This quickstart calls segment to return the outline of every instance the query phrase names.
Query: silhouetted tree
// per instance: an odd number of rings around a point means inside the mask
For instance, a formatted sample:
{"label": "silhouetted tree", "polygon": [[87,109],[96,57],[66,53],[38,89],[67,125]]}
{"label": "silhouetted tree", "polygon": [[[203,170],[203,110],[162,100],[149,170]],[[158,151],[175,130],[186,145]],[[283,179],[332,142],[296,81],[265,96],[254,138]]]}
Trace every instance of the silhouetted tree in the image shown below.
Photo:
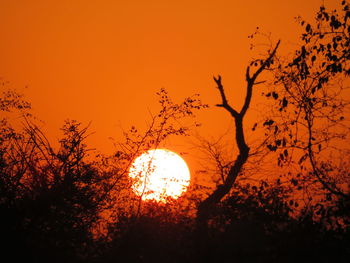
{"label": "silhouetted tree", "polygon": [[[271,152],[277,152],[277,165],[282,166],[289,166],[294,163],[300,168],[300,173],[288,173],[292,178],[289,185],[294,191],[294,196],[284,197],[276,195],[281,207],[285,207],[283,220],[279,221],[269,216],[280,210],[276,207],[269,211],[265,208],[262,209],[261,218],[257,217],[250,223],[255,226],[263,221],[264,215],[271,220],[272,229],[261,227],[264,237],[268,232],[277,234],[282,228],[285,239],[288,232],[286,226],[293,228],[290,237],[300,241],[297,231],[313,231],[308,238],[313,238],[310,256],[323,246],[326,252],[310,257],[314,260],[331,260],[334,249],[326,242],[322,241],[322,236],[326,235],[339,245],[340,258],[346,258],[346,246],[345,237],[349,234],[348,230],[349,214],[343,209],[349,205],[349,175],[347,166],[348,160],[348,150],[344,141],[348,140],[349,125],[346,121],[347,108],[349,104],[344,95],[344,77],[349,76],[349,34],[350,30],[349,21],[350,16],[349,5],[346,1],[341,1],[341,11],[328,11],[322,6],[316,16],[316,25],[314,26],[298,19],[305,30],[302,35],[302,43],[295,56],[291,59],[275,55],[279,42],[266,59],[254,61],[259,70],[250,78],[248,66],[247,75],[247,95],[241,111],[234,110],[227,101],[220,76],[214,79],[220,92],[222,103],[216,106],[222,107],[230,113],[235,122],[235,137],[239,152],[233,164],[223,161],[212,148],[207,149],[217,165],[218,181],[222,182],[210,195],[199,204],[197,215],[197,229],[201,248],[200,253],[205,252],[204,258],[210,254],[206,238],[208,222],[211,217],[210,225],[215,224],[214,215],[220,217],[216,209],[219,203],[227,207],[227,200],[233,200],[229,195],[237,186],[237,178],[250,155],[250,149],[244,139],[243,118],[250,104],[252,86],[259,83],[255,78],[262,72],[267,70],[275,75],[268,92],[263,94],[272,100],[273,113],[260,125],[268,131],[262,141]],[[304,198],[304,195],[298,196],[300,190],[309,191],[306,196],[309,200],[306,206],[298,208],[300,203],[294,199]],[[230,224],[223,218],[223,224],[233,225],[238,222],[239,214]],[[264,206],[255,202],[252,208],[256,212]],[[240,205],[236,203],[227,210],[231,211]],[[331,150],[337,148],[336,160]],[[295,243],[295,249],[300,249],[300,253],[304,253],[302,249]],[[313,197],[316,202],[310,203]],[[228,172],[227,164],[231,164]],[[249,195],[244,201],[250,200]],[[244,213],[241,206],[240,213]],[[213,146],[209,143],[206,147]]]}
{"label": "silhouetted tree", "polygon": [[[188,136],[191,129],[199,125],[199,124],[193,121],[197,110],[208,108],[208,105],[202,103],[198,94],[186,98],[182,101],[178,103],[172,101],[165,89],[161,89],[157,94],[159,100],[160,110],[154,115],[150,113],[150,120],[145,130],[132,126],[128,131],[124,132],[124,141],[115,143],[116,151],[114,155],[107,160],[109,166],[116,166],[117,175],[114,179],[116,184],[119,179],[124,176],[128,177],[129,169],[135,159],[147,150],[160,148],[164,146],[170,137],[175,136]],[[125,210],[123,211],[132,215],[136,214],[140,215],[142,211],[142,196],[135,196],[129,187],[128,192],[118,196],[124,200],[118,204],[129,203],[128,212]],[[112,192],[116,185],[112,182],[110,186]],[[132,183],[130,178],[128,178],[130,184]],[[126,208],[123,204],[121,209]],[[139,178],[134,179],[139,181]]]}
{"label": "silhouetted tree", "polygon": [[[116,258],[129,262],[177,262],[186,261],[192,258],[192,248],[191,237],[193,226],[193,213],[192,202],[184,197],[175,200],[169,197],[166,204],[155,201],[143,201],[142,196],[137,196],[131,189],[132,179],[127,176],[134,159],[149,149],[161,148],[171,136],[188,136],[190,130],[199,124],[187,120],[193,118],[196,110],[207,108],[208,106],[200,101],[197,95],[186,98],[179,103],[173,102],[166,91],[162,89],[157,94],[159,98],[160,108],[156,115],[149,114],[151,120],[145,130],[139,129],[134,126],[124,133],[125,141],[115,144],[116,148],[115,154],[105,160],[109,167],[115,166],[116,176],[111,178],[111,183],[107,190],[111,192],[110,207],[114,212],[110,213],[108,221],[103,232],[98,241],[100,245],[97,259],[106,262],[114,262]],[[123,176],[127,177],[127,184],[121,185],[125,188],[118,192],[119,181]]]}
{"label": "silhouetted tree", "polygon": [[26,110],[30,109],[30,104],[26,102],[15,92],[4,92],[0,99],[1,112],[21,110],[24,122],[24,129],[20,130],[13,127],[6,117],[2,118],[0,140],[0,190],[1,231],[4,251],[14,259],[19,258],[31,262],[60,262],[65,259],[72,262],[84,257],[82,253],[88,253],[87,246],[92,240],[92,227],[96,223],[102,203],[96,202],[100,193],[99,185],[103,179],[98,171],[87,160],[88,149],[84,143],[87,135],[87,128],[80,128],[80,123],[73,121],[67,121],[62,129],[64,136],[60,141],[60,147],[57,151],[52,147],[42,131],[29,119]]}
{"label": "silhouetted tree", "polygon": [[349,213],[343,207],[348,207],[350,198],[349,187],[350,183],[349,170],[349,149],[348,144],[350,127],[348,118],[349,104],[347,87],[350,70],[349,64],[350,52],[350,4],[346,1],[341,1],[341,9],[329,11],[323,5],[316,14],[314,23],[308,23],[300,18],[297,19],[304,30],[301,36],[301,44],[292,57],[278,57],[276,65],[273,70],[274,76],[273,85],[269,92],[264,95],[272,101],[273,109],[272,116],[263,124],[272,136],[273,140],[266,145],[270,150],[278,152],[278,166],[296,167],[297,172],[293,172],[291,183],[298,190],[303,192],[305,197],[304,203],[313,215],[315,220],[319,220],[329,227],[344,231],[349,225]]}
{"label": "silhouetted tree", "polygon": [[[257,80],[261,73],[270,67],[272,63],[280,42],[278,42],[274,48],[270,52],[267,58],[255,61],[249,66],[247,68],[246,73],[247,91],[244,103],[240,111],[238,111],[231,107],[227,100],[220,76],[218,78],[214,78],[221,97],[222,103],[216,106],[224,108],[234,119],[235,127],[235,139],[239,152],[235,161],[231,166],[227,175],[222,184],[218,185],[216,189],[198,205],[197,220],[197,225],[199,233],[206,233],[207,223],[211,213],[216,204],[229,193],[233,185],[240,173],[249,156],[250,147],[246,144],[243,125],[244,118],[250,105],[254,86],[262,82]],[[253,65],[257,68],[254,73],[251,73],[251,68]]]}

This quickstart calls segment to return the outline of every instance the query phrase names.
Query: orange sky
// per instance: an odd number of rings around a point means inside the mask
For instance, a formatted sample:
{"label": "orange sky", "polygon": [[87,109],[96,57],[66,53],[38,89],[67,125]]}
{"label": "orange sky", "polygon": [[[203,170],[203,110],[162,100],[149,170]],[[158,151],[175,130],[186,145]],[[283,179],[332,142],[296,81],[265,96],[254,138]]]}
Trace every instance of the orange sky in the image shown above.
{"label": "orange sky", "polygon": [[[244,73],[247,63],[253,54],[249,49],[250,40],[246,37],[258,26],[265,32],[271,32],[273,40],[282,39],[282,49],[294,48],[300,29],[293,18],[299,14],[310,21],[322,2],[318,0],[214,0],[179,0],[175,1],[165,0],[132,1],[110,0],[82,1],[62,0],[58,1],[38,0],[0,0],[0,76],[5,80],[10,82],[9,87],[19,89],[32,102],[35,115],[45,122],[44,129],[53,140],[59,137],[59,128],[67,118],[79,120],[86,124],[92,120],[91,130],[96,132],[91,139],[92,144],[103,151],[110,151],[113,147],[108,137],[120,138],[121,133],[120,126],[126,129],[131,125],[144,126],[147,120],[147,111],[157,112],[157,99],[154,93],[162,87],[166,88],[174,99],[179,99],[199,92],[204,102],[213,105],[220,101],[212,78],[213,74],[222,74],[229,98],[233,105],[241,105],[245,91]],[[228,114],[221,109],[212,107],[198,116],[203,125],[202,130],[205,135],[222,133],[227,129],[230,120]],[[339,1],[325,0],[326,5],[334,4]]]}

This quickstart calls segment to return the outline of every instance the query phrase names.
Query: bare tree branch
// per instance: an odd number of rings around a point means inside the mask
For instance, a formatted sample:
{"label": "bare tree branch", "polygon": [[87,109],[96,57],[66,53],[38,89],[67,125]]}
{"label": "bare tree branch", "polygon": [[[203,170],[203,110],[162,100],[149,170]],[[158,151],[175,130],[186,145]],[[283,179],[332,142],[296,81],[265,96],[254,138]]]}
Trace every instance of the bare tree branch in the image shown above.
{"label": "bare tree branch", "polygon": [[249,156],[250,149],[246,143],[244,136],[243,121],[246,112],[250,105],[252,95],[252,91],[254,84],[262,82],[256,82],[257,77],[271,64],[272,60],[275,55],[281,41],[278,41],[275,47],[267,59],[264,60],[251,78],[250,73],[250,69],[249,65],[246,72],[247,92],[244,104],[240,112],[237,111],[230,106],[225,94],[220,75],[216,78],[214,76],[214,80],[220,93],[222,103],[216,106],[222,107],[229,112],[234,119],[235,123],[235,137],[239,152],[237,157],[230,169],[228,174],[223,183],[216,188],[208,197],[199,204],[197,214],[197,227],[200,232],[206,232],[207,224],[212,208],[228,194],[241,171]]}

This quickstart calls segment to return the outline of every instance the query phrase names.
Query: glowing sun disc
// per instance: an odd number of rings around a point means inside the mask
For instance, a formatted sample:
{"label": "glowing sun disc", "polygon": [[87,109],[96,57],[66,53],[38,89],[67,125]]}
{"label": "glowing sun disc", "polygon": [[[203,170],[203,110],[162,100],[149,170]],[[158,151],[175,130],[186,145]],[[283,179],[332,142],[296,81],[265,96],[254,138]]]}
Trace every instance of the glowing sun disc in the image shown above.
{"label": "glowing sun disc", "polygon": [[149,200],[153,199],[159,201],[165,202],[166,197],[177,198],[186,190],[190,180],[190,173],[186,163],[180,156],[175,153],[165,149],[156,149],[154,150],[150,150],[144,153],[135,159],[129,171],[129,175],[134,181],[132,187],[133,191],[144,200]]}

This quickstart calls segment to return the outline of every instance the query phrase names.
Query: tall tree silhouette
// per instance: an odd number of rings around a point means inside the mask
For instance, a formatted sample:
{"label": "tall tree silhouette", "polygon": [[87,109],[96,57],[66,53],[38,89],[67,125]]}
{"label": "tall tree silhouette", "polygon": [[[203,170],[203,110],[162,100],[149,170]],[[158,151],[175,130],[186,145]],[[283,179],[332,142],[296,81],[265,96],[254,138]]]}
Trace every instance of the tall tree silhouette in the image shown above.
{"label": "tall tree silhouette", "polygon": [[[274,48],[269,53],[267,58],[256,61],[246,68],[246,80],[247,84],[245,101],[242,107],[239,111],[233,108],[229,103],[226,97],[221,77],[220,75],[214,78],[222,100],[221,104],[216,105],[223,108],[231,115],[234,120],[235,126],[235,139],[239,152],[237,157],[230,169],[223,183],[216,188],[212,193],[199,204],[197,214],[197,226],[199,232],[206,232],[207,223],[213,208],[221,200],[229,193],[233,185],[240,173],[249,156],[250,149],[245,140],[245,135],[243,125],[244,118],[251,102],[254,86],[262,83],[257,79],[263,71],[269,68],[273,64],[273,60],[280,43],[280,41],[278,41]],[[256,66],[257,68],[254,73],[251,73],[252,66]]]}
{"label": "tall tree silhouette", "polygon": [[[301,36],[302,43],[293,56],[286,58],[280,57],[276,60],[278,64],[273,71],[275,75],[273,85],[266,95],[273,103],[273,117],[265,122],[266,128],[274,133],[274,141],[267,145],[271,151],[280,151],[278,163],[281,165],[295,163],[301,167],[302,176],[293,180],[294,184],[305,182],[307,187],[313,187],[317,191],[323,191],[336,198],[344,198],[349,200],[350,196],[343,184],[348,184],[350,178],[344,164],[349,162],[348,155],[348,143],[350,126],[348,120],[348,114],[350,102],[347,98],[347,78],[350,73],[350,4],[346,1],[341,1],[341,10],[328,11],[323,5],[316,14],[314,23],[309,23],[299,18],[299,22],[304,30]],[[315,187],[314,180],[318,182]]]}

